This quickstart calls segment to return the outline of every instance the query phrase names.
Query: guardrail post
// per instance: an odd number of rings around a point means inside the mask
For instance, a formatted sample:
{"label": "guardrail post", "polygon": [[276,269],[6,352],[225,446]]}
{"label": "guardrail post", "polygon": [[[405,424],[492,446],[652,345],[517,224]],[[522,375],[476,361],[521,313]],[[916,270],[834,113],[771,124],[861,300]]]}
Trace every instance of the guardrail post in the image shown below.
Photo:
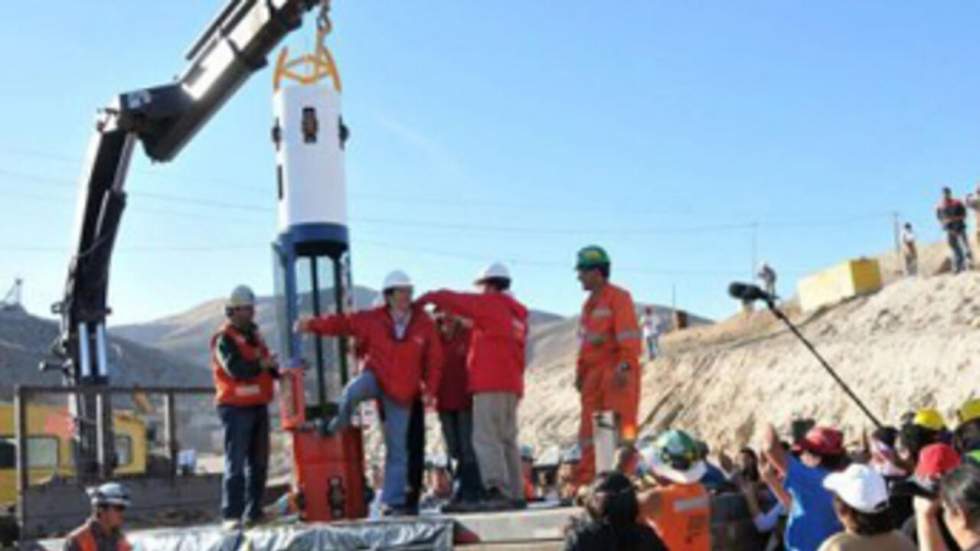
{"label": "guardrail post", "polygon": [[177,425],[176,421],[175,394],[171,391],[165,394],[164,399],[164,418],[167,450],[170,461],[170,466],[169,470],[171,476],[176,476],[178,469],[177,461],[178,457],[178,444],[176,436]]}

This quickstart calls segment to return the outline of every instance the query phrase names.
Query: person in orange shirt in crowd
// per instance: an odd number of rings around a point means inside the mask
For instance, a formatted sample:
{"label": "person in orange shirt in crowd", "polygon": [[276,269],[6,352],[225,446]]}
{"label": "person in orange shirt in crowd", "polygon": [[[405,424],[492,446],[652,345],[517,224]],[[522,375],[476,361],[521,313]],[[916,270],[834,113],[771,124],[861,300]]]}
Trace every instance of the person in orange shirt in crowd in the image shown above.
{"label": "person in orange shirt in crowd", "polygon": [[669,430],[658,437],[654,444],[643,451],[644,460],[658,485],[641,492],[639,496],[640,517],[653,528],[669,549],[691,551],[711,551],[711,523],[710,494],[699,481],[706,473],[706,466],[699,456],[696,440],[682,430]]}
{"label": "person in orange shirt in crowd", "polygon": [[523,491],[525,501],[529,502],[538,498],[534,482],[533,473],[534,459],[534,451],[532,446],[526,444],[521,446],[521,462],[523,482]]}
{"label": "person in orange shirt in crowd", "polygon": [[580,393],[581,407],[579,438],[582,455],[576,482],[581,486],[590,484],[595,475],[595,451],[593,443],[593,414],[602,411],[614,411],[618,416],[621,444],[632,443],[636,437],[641,375],[639,358],[642,352],[642,338],[632,297],[627,291],[609,282],[611,263],[606,251],[597,246],[588,246],[579,251],[576,267],[579,280],[589,295],[583,307],[580,323],[580,341],[575,384]]}
{"label": "person in orange shirt in crowd", "polygon": [[128,492],[120,483],[110,482],[87,490],[92,505],[92,515],[82,526],[71,532],[65,540],[63,547],[64,551],[131,551],[132,547],[122,532],[125,511],[131,504]]}

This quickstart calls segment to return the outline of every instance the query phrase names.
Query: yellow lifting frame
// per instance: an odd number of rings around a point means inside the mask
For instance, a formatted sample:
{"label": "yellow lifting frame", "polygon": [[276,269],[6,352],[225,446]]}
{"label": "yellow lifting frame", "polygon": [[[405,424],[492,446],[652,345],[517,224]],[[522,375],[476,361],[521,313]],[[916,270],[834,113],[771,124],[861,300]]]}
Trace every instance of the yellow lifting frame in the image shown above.
{"label": "yellow lifting frame", "polygon": [[[276,65],[273,81],[275,92],[280,89],[283,79],[289,79],[305,85],[313,84],[328,77],[332,80],[334,88],[338,93],[342,93],[342,83],[333,57],[324,42],[332,27],[328,24],[318,28],[317,33],[316,47],[313,53],[305,54],[291,60],[288,59],[288,47],[284,47],[279,54]],[[300,71],[305,67],[307,71]]]}

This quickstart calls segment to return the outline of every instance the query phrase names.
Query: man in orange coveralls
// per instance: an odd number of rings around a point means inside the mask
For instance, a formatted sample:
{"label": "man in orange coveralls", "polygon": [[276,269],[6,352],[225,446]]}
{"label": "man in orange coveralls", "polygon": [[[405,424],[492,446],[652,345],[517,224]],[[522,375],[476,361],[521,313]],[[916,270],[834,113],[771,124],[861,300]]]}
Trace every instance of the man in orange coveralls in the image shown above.
{"label": "man in orange coveralls", "polygon": [[634,304],[629,292],[609,282],[611,260],[603,248],[592,245],[579,250],[576,266],[578,278],[589,295],[583,306],[579,331],[580,343],[575,384],[580,393],[581,407],[579,438],[582,455],[576,479],[580,486],[590,484],[595,476],[595,449],[593,443],[593,414],[602,411],[612,411],[618,414],[621,442],[630,443],[636,438],[641,375],[639,358],[642,352],[642,335],[638,325]]}

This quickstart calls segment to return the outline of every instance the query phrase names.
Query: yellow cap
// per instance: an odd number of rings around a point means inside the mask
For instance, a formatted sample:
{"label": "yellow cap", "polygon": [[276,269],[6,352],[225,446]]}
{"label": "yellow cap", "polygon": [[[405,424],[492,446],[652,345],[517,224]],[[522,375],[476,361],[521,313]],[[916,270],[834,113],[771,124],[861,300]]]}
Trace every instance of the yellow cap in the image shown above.
{"label": "yellow cap", "polygon": [[980,418],[980,399],[970,399],[964,403],[958,411],[958,415],[960,423],[965,423]]}
{"label": "yellow cap", "polygon": [[934,431],[939,431],[945,429],[945,422],[941,414],[936,409],[930,408],[922,408],[917,411],[913,421],[913,424],[927,428]]}

